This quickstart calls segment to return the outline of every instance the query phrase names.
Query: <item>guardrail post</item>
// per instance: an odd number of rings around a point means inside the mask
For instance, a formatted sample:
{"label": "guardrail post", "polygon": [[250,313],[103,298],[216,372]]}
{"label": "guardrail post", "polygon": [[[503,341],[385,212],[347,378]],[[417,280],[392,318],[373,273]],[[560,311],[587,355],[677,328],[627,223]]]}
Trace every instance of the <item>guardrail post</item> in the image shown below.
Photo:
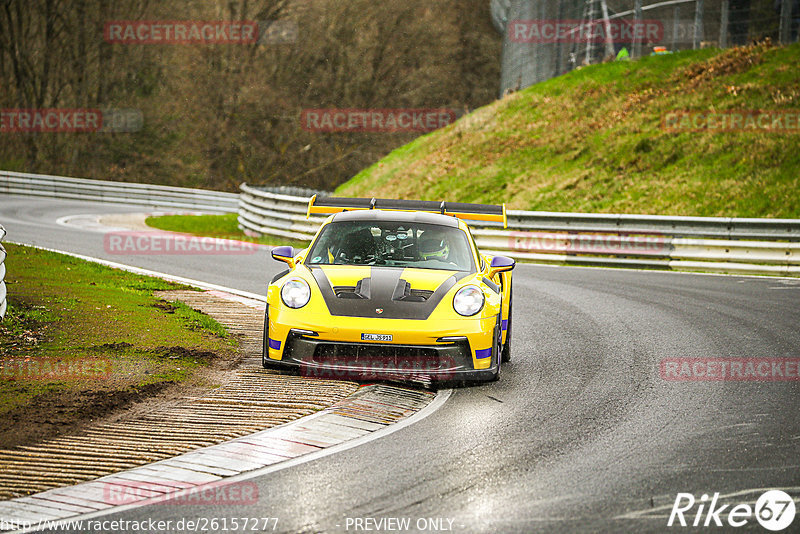
{"label": "guardrail post", "polygon": [[697,49],[701,47],[704,32],[703,25],[704,0],[697,0],[696,3],[694,27],[693,40],[693,49]]}
{"label": "guardrail post", "polygon": [[671,43],[670,50],[676,50],[676,44],[678,39],[679,33],[679,20],[680,9],[679,5],[675,5],[673,12],[673,19],[672,38]]}
{"label": "guardrail post", "polygon": [[[4,319],[7,307],[7,289],[5,284],[4,277],[6,270],[5,264],[6,252],[1,242],[0,245],[0,322]],[[3,226],[0,224],[0,242],[4,239],[6,232]]]}
{"label": "guardrail post", "polygon": [[634,25],[635,31],[632,45],[632,55],[634,59],[640,58],[642,54],[642,44],[641,40],[638,36],[638,31],[642,23],[642,0],[634,0]]}
{"label": "guardrail post", "polygon": [[794,2],[791,0],[781,0],[780,22],[779,29],[779,42],[782,44],[789,44],[791,41],[791,21],[792,9]]}
{"label": "guardrail post", "polygon": [[729,0],[722,0],[721,13],[720,33],[719,44],[720,48],[727,48],[728,37],[729,15]]}

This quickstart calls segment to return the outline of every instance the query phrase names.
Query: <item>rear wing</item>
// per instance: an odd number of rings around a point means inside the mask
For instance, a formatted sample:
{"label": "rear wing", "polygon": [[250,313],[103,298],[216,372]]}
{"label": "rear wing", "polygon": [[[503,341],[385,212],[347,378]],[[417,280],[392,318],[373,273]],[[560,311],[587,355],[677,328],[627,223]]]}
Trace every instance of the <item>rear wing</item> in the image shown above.
{"label": "rear wing", "polygon": [[394,211],[420,211],[448,215],[467,220],[488,221],[502,222],[505,229],[507,225],[507,220],[505,204],[499,205],[492,205],[448,202],[390,199],[360,198],[320,197],[314,195],[309,202],[307,213],[307,218],[312,214],[329,214],[355,210],[370,210],[374,209]]}

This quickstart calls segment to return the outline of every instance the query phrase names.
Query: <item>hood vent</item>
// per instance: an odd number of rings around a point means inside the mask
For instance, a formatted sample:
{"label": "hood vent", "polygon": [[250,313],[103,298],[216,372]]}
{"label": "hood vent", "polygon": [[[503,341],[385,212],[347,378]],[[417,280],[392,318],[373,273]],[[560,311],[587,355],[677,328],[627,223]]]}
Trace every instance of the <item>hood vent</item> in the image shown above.
{"label": "hood vent", "polygon": [[[392,300],[410,302],[426,302],[434,292],[429,290],[412,289],[410,285],[406,280],[399,279],[392,296]],[[370,283],[370,278],[364,278],[358,282],[355,286],[333,286],[333,291],[337,298],[342,299],[352,299],[367,300],[371,298]]]}
{"label": "hood vent", "polygon": [[403,279],[399,279],[393,295],[392,300],[412,302],[426,302],[434,292],[429,290],[412,289],[409,283]]}
{"label": "hood vent", "polygon": [[332,288],[336,296],[337,297],[343,299],[370,299],[370,278],[364,278],[357,283],[356,286],[335,286]]}

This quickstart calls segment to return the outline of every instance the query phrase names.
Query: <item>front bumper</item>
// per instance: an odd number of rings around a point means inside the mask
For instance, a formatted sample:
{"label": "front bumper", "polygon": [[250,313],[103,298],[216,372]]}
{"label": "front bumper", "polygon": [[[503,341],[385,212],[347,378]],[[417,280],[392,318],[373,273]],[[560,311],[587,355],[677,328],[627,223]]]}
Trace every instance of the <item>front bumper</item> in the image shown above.
{"label": "front bumper", "polygon": [[474,371],[470,347],[466,338],[450,343],[435,345],[412,345],[369,343],[356,343],[322,340],[290,331],[283,353],[282,362],[301,369],[306,375],[327,378],[387,379],[395,378],[433,380],[441,381],[455,379],[456,375]]}
{"label": "front bumper", "polygon": [[[492,314],[466,318],[449,316],[456,314],[439,311],[425,320],[366,317],[345,317],[329,315],[322,307],[315,308],[310,305],[301,309],[291,309],[281,305],[268,306],[265,324],[263,359],[264,367],[299,370],[303,374],[328,378],[357,379],[421,379],[429,381],[475,381],[492,380],[498,370],[492,350],[499,309],[492,309]],[[391,341],[363,341],[363,334],[392,334]]]}
{"label": "front bumper", "polygon": [[[430,344],[408,344],[344,341],[323,339],[307,330],[290,329],[284,341],[280,342],[265,334],[263,357],[263,366],[267,368],[293,370],[304,376],[329,379],[370,380],[389,380],[435,382],[475,382],[493,380],[500,358],[492,358],[491,349],[477,352],[480,368],[476,368],[476,351],[472,348],[468,336],[450,336],[447,341]],[[483,333],[477,338],[483,340]]]}

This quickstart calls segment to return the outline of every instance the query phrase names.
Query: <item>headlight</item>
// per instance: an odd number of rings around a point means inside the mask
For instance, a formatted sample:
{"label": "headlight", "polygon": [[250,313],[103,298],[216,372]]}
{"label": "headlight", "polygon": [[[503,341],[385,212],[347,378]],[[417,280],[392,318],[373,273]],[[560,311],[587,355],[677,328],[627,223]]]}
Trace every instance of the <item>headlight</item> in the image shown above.
{"label": "headlight", "polygon": [[281,291],[281,298],[285,305],[291,308],[300,308],[304,306],[309,302],[311,294],[309,286],[305,280],[298,278],[292,278],[283,284]]}
{"label": "headlight", "polygon": [[453,306],[456,312],[463,316],[471,316],[477,314],[482,308],[484,304],[484,297],[483,293],[479,287],[473,285],[469,285],[460,289],[456,294],[453,301]]}

